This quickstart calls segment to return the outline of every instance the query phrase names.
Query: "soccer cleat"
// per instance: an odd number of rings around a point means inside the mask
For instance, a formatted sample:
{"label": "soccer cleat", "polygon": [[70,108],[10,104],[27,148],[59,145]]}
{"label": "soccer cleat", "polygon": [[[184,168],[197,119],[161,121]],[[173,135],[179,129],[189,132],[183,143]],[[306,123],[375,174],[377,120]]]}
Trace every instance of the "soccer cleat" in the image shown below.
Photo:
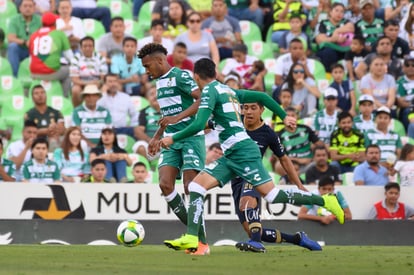
{"label": "soccer cleat", "polygon": [[[198,242],[198,247],[196,251],[194,252],[190,252],[191,255],[196,255],[201,256],[210,255],[210,249],[208,244],[205,244],[201,242]],[[187,249],[186,252],[187,254]]]}
{"label": "soccer cleat", "polygon": [[194,252],[197,250],[198,244],[198,237],[193,235],[185,234],[181,236],[181,237],[174,240],[165,240],[164,243],[167,247],[177,250],[184,250],[188,249],[189,251]]}
{"label": "soccer cleat", "polygon": [[235,247],[242,251],[250,251],[259,253],[263,253],[267,251],[266,250],[264,246],[261,242],[257,242],[252,240],[250,240],[246,242],[240,242],[236,243]]}
{"label": "soccer cleat", "polygon": [[337,219],[340,224],[344,224],[345,220],[344,216],[344,212],[340,205],[336,196],[337,195],[331,194],[326,194],[322,196],[324,203],[323,207],[325,208],[333,214]]}
{"label": "soccer cleat", "polygon": [[321,251],[322,249],[322,248],[317,242],[310,239],[305,232],[298,232],[295,234],[299,234],[300,238],[299,246],[306,248],[312,251]]}

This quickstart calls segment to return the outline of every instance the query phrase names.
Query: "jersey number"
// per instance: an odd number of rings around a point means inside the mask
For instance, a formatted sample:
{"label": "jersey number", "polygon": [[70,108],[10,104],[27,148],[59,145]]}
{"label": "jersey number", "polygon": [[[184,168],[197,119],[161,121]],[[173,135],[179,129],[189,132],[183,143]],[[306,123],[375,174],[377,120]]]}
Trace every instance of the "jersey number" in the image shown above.
{"label": "jersey number", "polygon": [[37,37],[34,41],[34,50],[33,50],[35,55],[41,54],[42,55],[46,55],[50,53],[52,46],[52,38],[49,36],[43,36],[41,37]]}

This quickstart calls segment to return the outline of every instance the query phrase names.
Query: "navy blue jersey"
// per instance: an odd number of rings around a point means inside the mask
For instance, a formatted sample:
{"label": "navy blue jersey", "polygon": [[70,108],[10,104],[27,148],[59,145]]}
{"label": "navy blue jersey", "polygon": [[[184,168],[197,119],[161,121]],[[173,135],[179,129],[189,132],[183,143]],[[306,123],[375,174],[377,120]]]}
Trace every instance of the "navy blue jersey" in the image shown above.
{"label": "navy blue jersey", "polygon": [[263,156],[267,148],[270,148],[273,152],[278,158],[283,157],[285,154],[285,150],[278,135],[267,125],[265,123],[264,125],[257,129],[252,131],[250,131],[246,129],[247,134],[254,140],[259,147],[261,152],[262,157]]}

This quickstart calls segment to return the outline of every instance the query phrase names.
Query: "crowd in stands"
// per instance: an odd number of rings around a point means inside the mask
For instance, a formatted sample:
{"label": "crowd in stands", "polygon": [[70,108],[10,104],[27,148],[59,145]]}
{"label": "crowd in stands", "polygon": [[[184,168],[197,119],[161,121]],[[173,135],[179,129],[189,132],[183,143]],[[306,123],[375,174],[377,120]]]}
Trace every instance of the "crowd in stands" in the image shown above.
{"label": "crowd in stands", "polygon": [[[1,153],[0,178],[4,181],[53,182],[152,182],[157,172],[157,158],[147,155],[148,144],[157,129],[157,122],[161,116],[156,96],[156,88],[136,54],[148,42],[160,43],[169,51],[167,59],[170,65],[192,72],[194,62],[204,57],[211,58],[217,66],[217,79],[235,89],[248,89],[269,93],[285,110],[287,115],[296,117],[300,123],[296,129],[284,127],[280,119],[265,111],[262,119],[275,129],[305,184],[317,184],[321,194],[339,184],[356,185],[383,185],[395,181],[404,186],[414,186],[414,17],[414,4],[408,1],[348,0],[251,0],[186,1],[182,0],[62,0],[58,1],[24,0],[15,1],[7,0],[0,12],[0,117]],[[269,171],[280,183],[290,184],[278,159],[267,152],[265,159]],[[209,163],[222,154],[213,129],[205,132]],[[312,219],[305,206],[299,217]],[[7,106],[22,106],[12,115]]]}

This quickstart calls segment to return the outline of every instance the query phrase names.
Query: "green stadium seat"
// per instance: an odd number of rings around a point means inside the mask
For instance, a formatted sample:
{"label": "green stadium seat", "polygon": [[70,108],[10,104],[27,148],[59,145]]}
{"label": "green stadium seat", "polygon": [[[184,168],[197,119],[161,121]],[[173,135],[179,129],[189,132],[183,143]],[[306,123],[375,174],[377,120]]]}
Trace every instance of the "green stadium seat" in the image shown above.
{"label": "green stadium seat", "polygon": [[353,172],[350,172],[342,174],[342,185],[345,186],[354,186],[355,184],[353,180],[354,173]]}
{"label": "green stadium seat", "polygon": [[0,77],[0,106],[4,107],[6,103],[11,97],[15,95],[19,95],[24,96],[24,91],[22,86],[20,82],[15,78],[11,75],[4,75]]}
{"label": "green stadium seat", "polygon": [[18,13],[17,8],[14,2],[10,0],[3,0],[1,1],[0,2],[0,17],[3,18],[9,18]]}
{"label": "green stadium seat", "polygon": [[127,135],[123,134],[118,134],[117,137],[118,145],[128,153],[132,153],[132,148],[135,142],[136,142],[135,139]]}
{"label": "green stadium seat", "polygon": [[273,52],[271,48],[271,46],[264,42],[259,40],[255,40],[257,41],[248,41],[246,44],[248,48],[248,54],[256,57],[261,60],[267,59],[270,58],[274,58]]}
{"label": "green stadium seat", "polygon": [[7,58],[0,57],[0,75],[13,75],[13,72],[10,64]]}
{"label": "green stadium seat", "polygon": [[20,63],[18,71],[18,78],[24,88],[30,88],[31,85],[33,80],[32,79],[30,69],[30,58],[27,58],[20,62]]}
{"label": "green stadium seat", "polygon": [[143,109],[148,106],[149,106],[149,103],[147,99],[143,97],[139,96],[132,96],[130,97],[132,101],[132,102],[135,107],[137,111],[139,111]]}
{"label": "green stadium seat", "polygon": [[278,44],[273,42],[271,37],[272,37],[273,30],[272,27],[269,27],[268,31],[267,31],[265,40],[268,45],[272,45],[271,46],[273,53],[278,54],[280,51],[279,45]]}
{"label": "green stadium seat", "polygon": [[239,23],[241,30],[241,34],[242,38],[245,43],[249,41],[261,41],[262,39],[260,28],[253,22],[245,20],[240,20]]}
{"label": "green stadium seat", "polygon": [[104,0],[99,0],[101,1],[97,1],[97,6],[103,7],[107,7],[109,8],[111,13],[111,17],[121,17],[125,20],[126,19],[132,19],[132,3],[130,2],[126,2],[119,0],[114,0],[110,1]]}
{"label": "green stadium seat", "polygon": [[7,127],[12,129],[12,141],[20,139],[24,123],[24,115],[29,109],[33,107],[32,99],[27,98],[22,94],[20,95],[13,95],[7,98],[2,107],[0,117],[4,122]]}
{"label": "green stadium seat", "polygon": [[267,70],[267,72],[264,78],[265,87],[265,91],[270,95],[272,95],[273,91],[273,86],[275,82],[275,75],[276,59],[274,58],[266,58],[268,59],[264,59],[263,61]]}
{"label": "green stadium seat", "polygon": [[45,90],[48,97],[55,95],[56,96],[63,96],[64,94],[63,89],[60,82],[57,80],[50,81],[40,80],[33,80],[29,90],[29,98],[31,98],[32,90],[35,85],[39,85],[39,84],[43,86]]}
{"label": "green stadium seat", "polygon": [[93,37],[95,40],[95,44],[100,37],[106,33],[105,29],[102,23],[94,19],[89,18],[87,19],[83,19],[82,21],[84,29],[86,35],[89,36]]}
{"label": "green stadium seat", "polygon": [[227,60],[228,61],[227,57],[226,59],[221,60],[218,66],[219,73],[220,72],[224,69],[224,68],[226,64]]}
{"label": "green stadium seat", "polygon": [[138,39],[142,38],[145,36],[145,32],[144,31],[137,22],[131,19],[126,19],[124,20],[125,28],[125,33],[129,34],[135,38]]}
{"label": "green stadium seat", "polygon": [[63,116],[71,116],[74,108],[73,107],[71,100],[61,95],[52,95],[47,97],[47,105],[50,106],[55,109],[60,111],[61,112]]}
{"label": "green stadium seat", "polygon": [[316,80],[325,80],[327,79],[326,75],[326,71],[323,65],[320,61],[316,60],[314,60],[315,64],[315,67],[314,76]]}
{"label": "green stadium seat", "polygon": [[138,15],[138,23],[140,27],[144,32],[144,33],[150,29],[151,21],[151,16],[153,8],[156,2],[157,1],[147,1],[142,5]]}
{"label": "green stadium seat", "polygon": [[407,136],[400,136],[402,144],[404,145],[408,143],[409,144],[414,145],[414,139]]}
{"label": "green stadium seat", "polygon": [[400,121],[395,119],[391,119],[391,122],[388,128],[398,134],[400,137],[405,136],[406,136],[406,131],[404,126]]}

